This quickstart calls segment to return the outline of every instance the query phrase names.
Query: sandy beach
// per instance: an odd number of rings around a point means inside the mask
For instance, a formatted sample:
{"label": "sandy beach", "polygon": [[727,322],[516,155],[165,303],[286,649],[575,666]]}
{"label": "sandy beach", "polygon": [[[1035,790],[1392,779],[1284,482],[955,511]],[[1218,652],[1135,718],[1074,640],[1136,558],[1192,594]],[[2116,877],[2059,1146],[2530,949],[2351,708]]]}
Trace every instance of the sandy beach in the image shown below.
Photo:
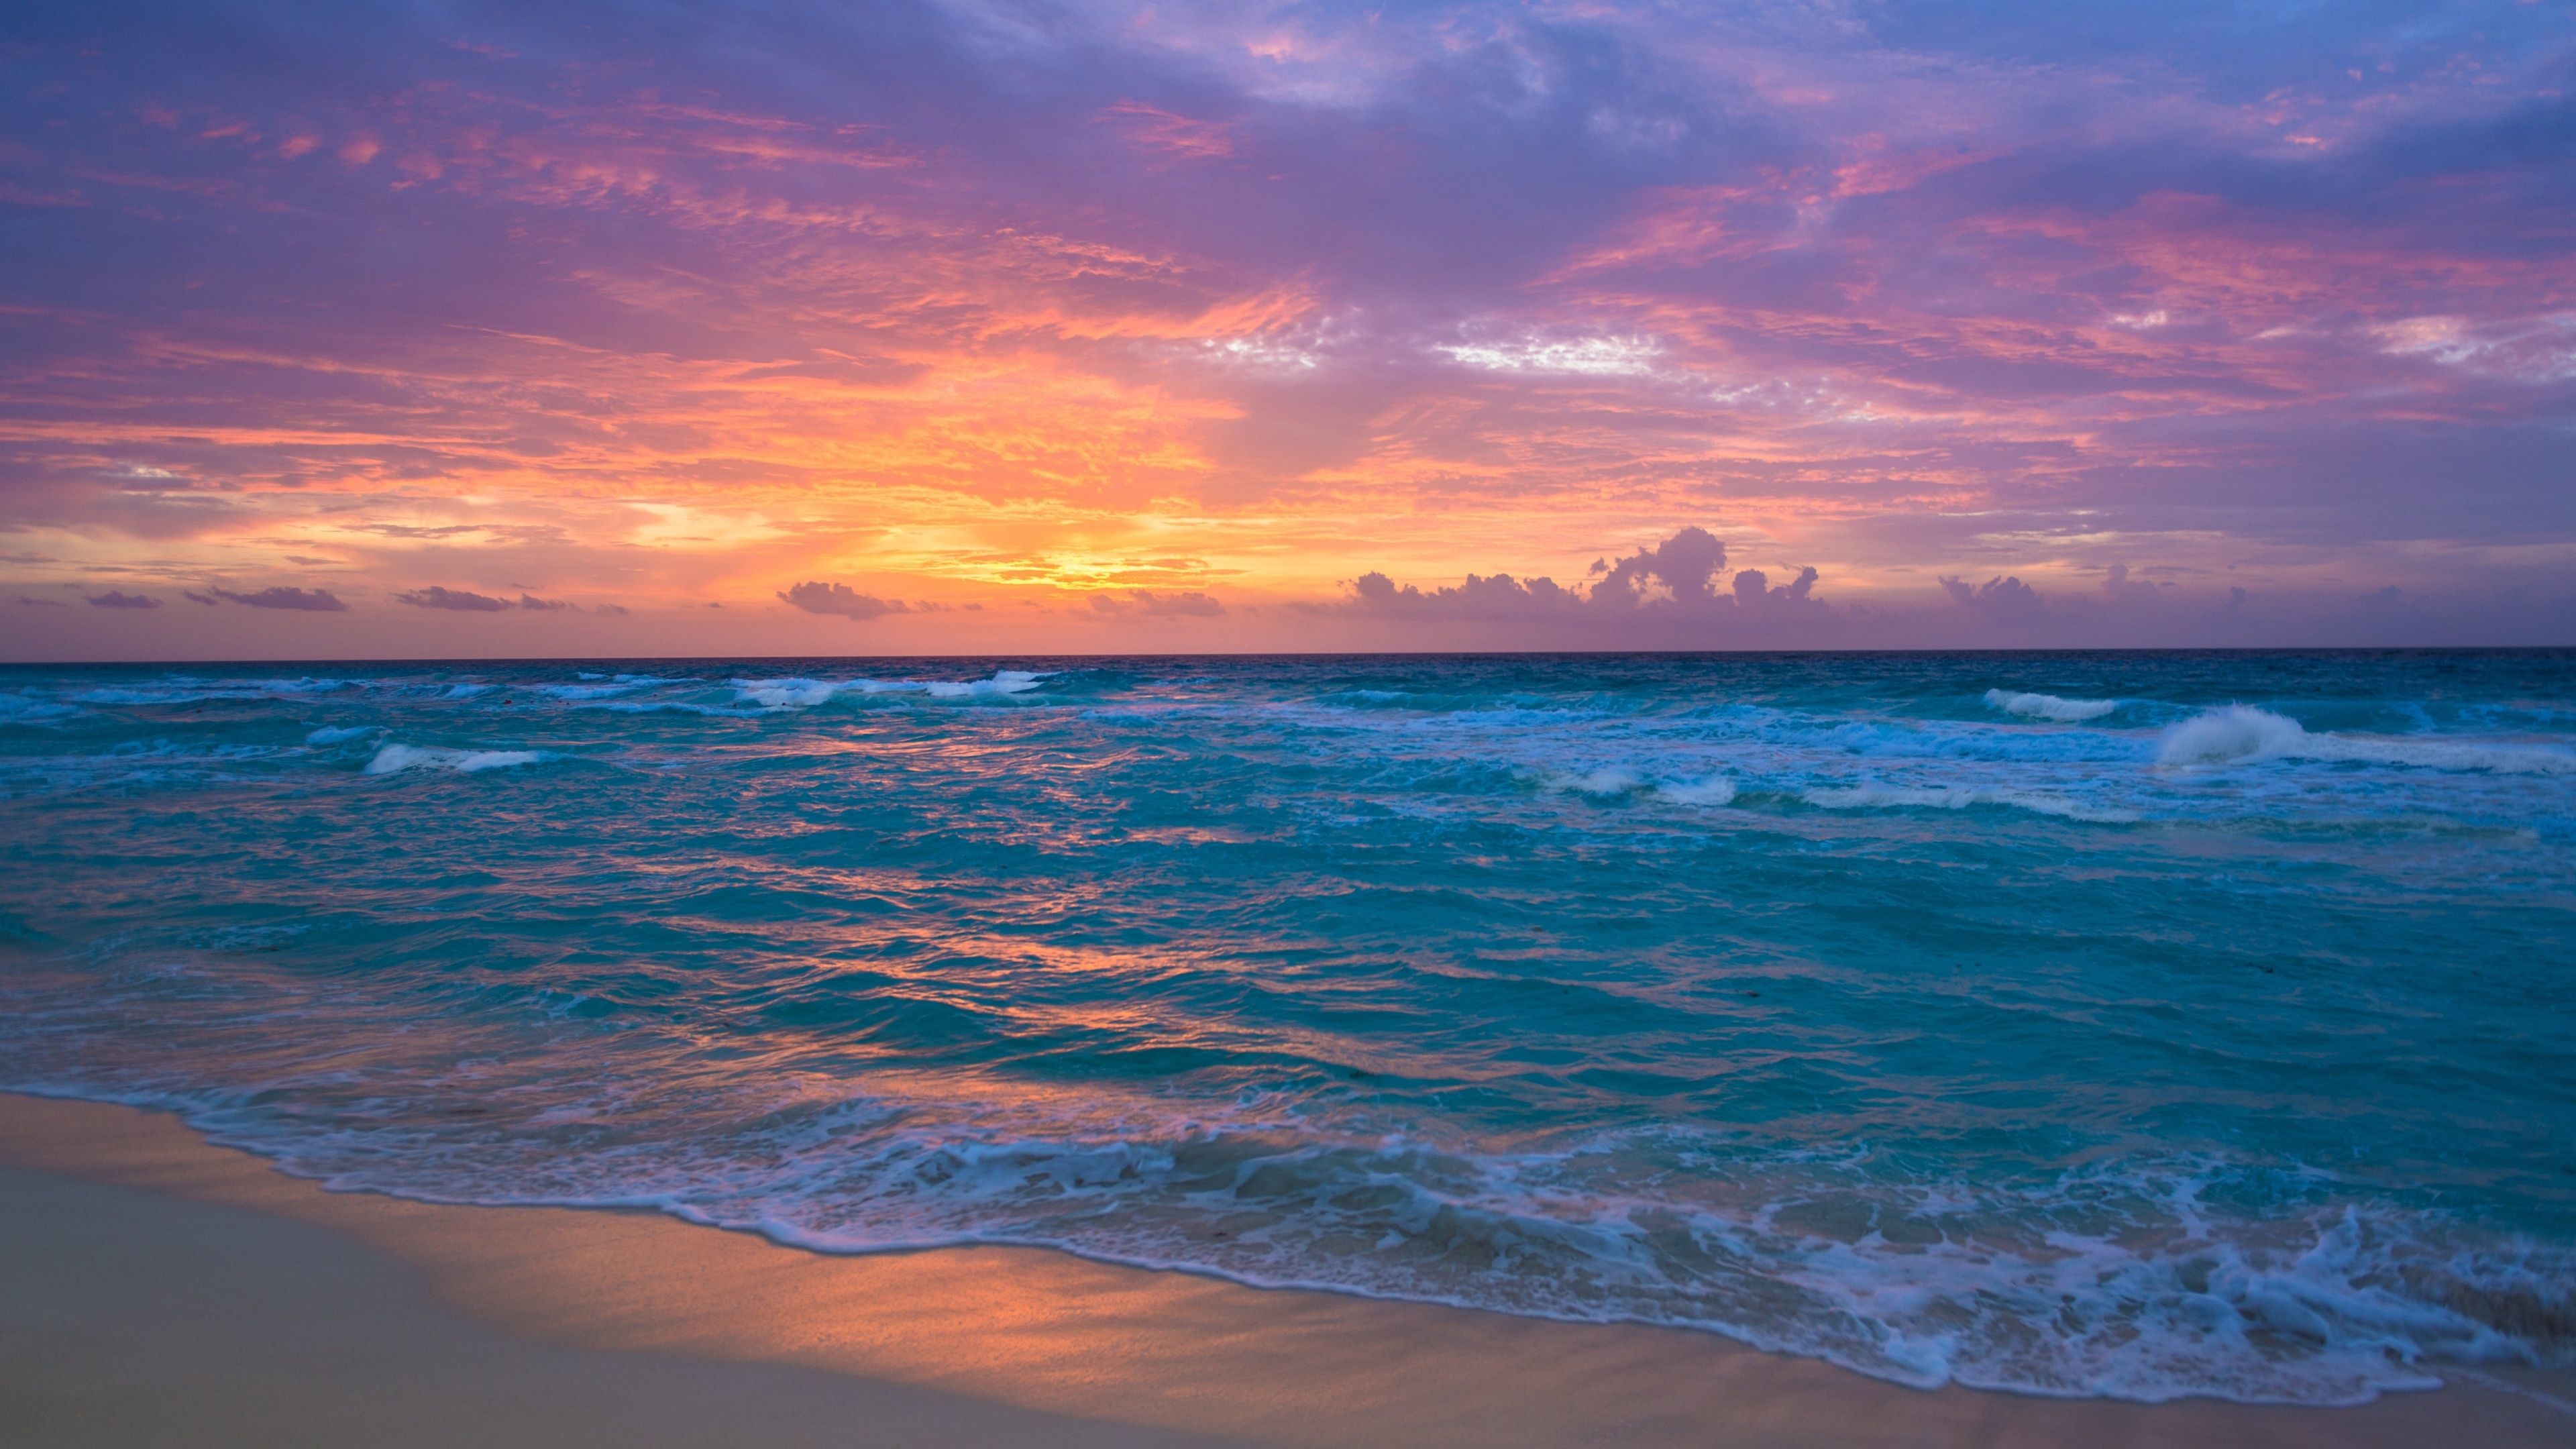
{"label": "sandy beach", "polygon": [[1205,1278],[1105,1266],[1046,1251],[994,1248],[829,1258],[648,1213],[447,1206],[325,1191],[248,1155],[206,1144],[173,1118],[115,1106],[0,1095],[0,1377],[0,1421],[13,1445],[531,1444],[1528,1446],[2561,1445],[2576,1429],[2576,1375],[2500,1369],[2346,1410],[2060,1401],[1950,1389],[1925,1393],[1686,1332],[1555,1323],[1334,1295],[1259,1291]]}

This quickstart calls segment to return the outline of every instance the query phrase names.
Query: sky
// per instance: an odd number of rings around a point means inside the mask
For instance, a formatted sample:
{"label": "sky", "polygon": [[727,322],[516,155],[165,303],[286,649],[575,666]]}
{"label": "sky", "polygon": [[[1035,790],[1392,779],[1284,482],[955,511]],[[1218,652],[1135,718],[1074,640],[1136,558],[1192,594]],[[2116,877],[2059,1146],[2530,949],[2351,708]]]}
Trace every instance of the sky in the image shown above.
{"label": "sky", "polygon": [[813,0],[139,4],[34,0],[0,20],[0,659],[63,659],[1495,649],[2576,643],[2576,6],[2552,3],[1342,3]]}

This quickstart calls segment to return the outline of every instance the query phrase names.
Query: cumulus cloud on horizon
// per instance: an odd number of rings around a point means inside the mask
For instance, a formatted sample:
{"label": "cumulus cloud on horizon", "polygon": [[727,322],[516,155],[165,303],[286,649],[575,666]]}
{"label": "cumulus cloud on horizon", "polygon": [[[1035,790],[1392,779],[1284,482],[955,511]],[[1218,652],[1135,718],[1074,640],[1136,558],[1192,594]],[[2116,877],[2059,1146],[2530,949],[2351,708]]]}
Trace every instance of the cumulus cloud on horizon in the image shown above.
{"label": "cumulus cloud on horizon", "polygon": [[1790,583],[1774,587],[1761,569],[1738,569],[1729,588],[1718,587],[1727,565],[1726,545],[1702,527],[1685,526],[1664,541],[1620,558],[1595,561],[1589,585],[1564,586],[1545,576],[1520,579],[1504,572],[1482,577],[1470,572],[1461,584],[1424,589],[1373,571],[1353,581],[1346,598],[1320,608],[1399,619],[1460,622],[1561,624],[1760,622],[1776,626],[1797,622],[1818,626],[1831,620],[1831,610],[1813,594],[1819,571],[1806,567]]}
{"label": "cumulus cloud on horizon", "polygon": [[392,596],[396,602],[417,608],[462,612],[500,612],[514,607],[508,600],[463,590],[453,590],[434,585],[415,590],[398,592]]}
{"label": "cumulus cloud on horizon", "polygon": [[2461,642],[2506,633],[2511,620],[2524,630],[2565,632],[2576,625],[2576,589],[2544,598],[2518,586],[2427,597],[2393,586],[2358,590],[2348,586],[2258,592],[2233,584],[2186,588],[2115,563],[2080,583],[2057,576],[2046,589],[2013,573],[1996,573],[1980,581],[1943,573],[1932,596],[1847,603],[1823,596],[1821,571],[1807,566],[1780,584],[1761,568],[1727,569],[1727,549],[1714,535],[1694,525],[1627,555],[1596,561],[1585,584],[1560,585],[1548,577],[1469,573],[1452,585],[1400,584],[1381,571],[1363,574],[1338,599],[1299,605],[1307,613],[1365,617],[1442,632],[1420,636],[1446,643],[1483,639],[1498,647],[1678,648],[2200,646],[2259,642],[2269,645]]}
{"label": "cumulus cloud on horizon", "polygon": [[819,581],[807,581],[778,592],[776,597],[793,607],[808,613],[864,620],[889,614],[912,612],[912,606],[899,599],[886,599],[858,592],[844,584]]}
{"label": "cumulus cloud on horizon", "polygon": [[[214,597],[252,608],[312,612],[345,612],[348,605],[327,589],[308,589],[292,586],[273,586],[246,593],[218,587],[211,590]],[[201,596],[191,595],[203,602],[210,602]]]}
{"label": "cumulus cloud on horizon", "polygon": [[[566,601],[541,599],[525,591],[515,600],[434,585],[395,593],[393,597],[396,602],[416,608],[457,612],[488,613],[516,610],[546,612],[577,611],[579,607]],[[625,614],[625,610],[612,606],[599,606],[594,612]]]}

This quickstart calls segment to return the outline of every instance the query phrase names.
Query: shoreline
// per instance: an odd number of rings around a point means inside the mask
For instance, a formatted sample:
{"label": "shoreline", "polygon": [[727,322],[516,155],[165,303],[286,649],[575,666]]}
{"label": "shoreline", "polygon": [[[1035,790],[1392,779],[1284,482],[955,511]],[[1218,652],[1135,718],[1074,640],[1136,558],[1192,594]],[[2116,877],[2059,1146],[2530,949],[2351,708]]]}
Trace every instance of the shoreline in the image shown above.
{"label": "shoreline", "polygon": [[[246,1152],[211,1145],[173,1116],[132,1107],[0,1093],[0,1233],[35,1250],[0,1270],[0,1421],[46,1426],[48,1444],[229,1442],[203,1425],[236,1422],[242,1442],[351,1442],[351,1415],[386,1414],[425,1437],[384,1442],[1149,1444],[1310,1446],[1817,1445],[2559,1445],[2576,1431],[2576,1371],[2495,1368],[2450,1372],[2451,1387],[2338,1408],[2056,1399],[1964,1389],[1911,1389],[1688,1330],[1569,1323],[1123,1267],[1038,1248],[960,1247],[865,1255],[823,1255],[641,1209],[455,1206],[323,1189]],[[489,1424],[454,1419],[495,1405]]]}

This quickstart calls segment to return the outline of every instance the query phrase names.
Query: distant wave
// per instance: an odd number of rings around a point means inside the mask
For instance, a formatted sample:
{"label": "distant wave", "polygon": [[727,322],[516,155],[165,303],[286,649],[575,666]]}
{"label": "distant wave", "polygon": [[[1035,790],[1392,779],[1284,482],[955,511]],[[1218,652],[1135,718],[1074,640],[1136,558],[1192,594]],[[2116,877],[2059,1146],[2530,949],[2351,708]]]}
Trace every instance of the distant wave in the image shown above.
{"label": "distant wave", "polygon": [[2045,693],[2014,692],[1989,688],[1983,698],[1989,706],[2017,716],[2040,718],[2060,722],[2079,722],[2099,718],[2119,708],[2118,700],[2069,699]]}
{"label": "distant wave", "polygon": [[61,718],[76,712],[71,706],[32,697],[22,693],[0,694],[0,722],[20,722]]}
{"label": "distant wave", "polygon": [[915,693],[942,699],[1018,694],[1038,687],[1048,675],[1040,671],[1001,670],[986,678],[964,681],[887,680],[868,678],[832,681],[797,678],[734,681],[738,698],[768,709],[799,709],[821,705],[844,693],[862,694]]}
{"label": "distant wave", "polygon": [[266,699],[326,693],[352,687],[351,680],[302,678],[242,681],[221,685],[185,678],[166,679],[162,688],[111,686],[94,688],[72,696],[77,702],[98,705],[158,705],[192,703],[218,699]]}
{"label": "distant wave", "polygon": [[465,750],[433,746],[414,746],[396,743],[381,746],[362,772],[369,775],[383,775],[418,767],[441,768],[470,773],[537,762],[544,756],[539,752],[500,750]]}
{"label": "distant wave", "polygon": [[1819,788],[1806,791],[1801,797],[1807,804],[1832,809],[1907,808],[1963,809],[1973,806],[2005,806],[2058,817],[2102,823],[2121,823],[2137,820],[2135,812],[2094,807],[2059,795],[2006,787],[1906,787],[1865,784],[1856,786]]}
{"label": "distant wave", "polygon": [[2311,732],[2295,720],[2252,706],[2230,705],[2201,714],[2168,729],[2159,742],[2156,763],[2169,767],[2211,766],[2276,759],[2365,762],[2444,770],[2526,774],[2576,774],[2576,752],[2548,747]]}
{"label": "distant wave", "polygon": [[1652,780],[1631,767],[1612,765],[1577,774],[1555,774],[1545,779],[1545,789],[1604,798],[1622,797],[1651,787],[1654,796],[1680,804],[1699,806],[1723,806],[1733,801],[1737,793],[1736,784],[1721,774],[1699,779]]}

